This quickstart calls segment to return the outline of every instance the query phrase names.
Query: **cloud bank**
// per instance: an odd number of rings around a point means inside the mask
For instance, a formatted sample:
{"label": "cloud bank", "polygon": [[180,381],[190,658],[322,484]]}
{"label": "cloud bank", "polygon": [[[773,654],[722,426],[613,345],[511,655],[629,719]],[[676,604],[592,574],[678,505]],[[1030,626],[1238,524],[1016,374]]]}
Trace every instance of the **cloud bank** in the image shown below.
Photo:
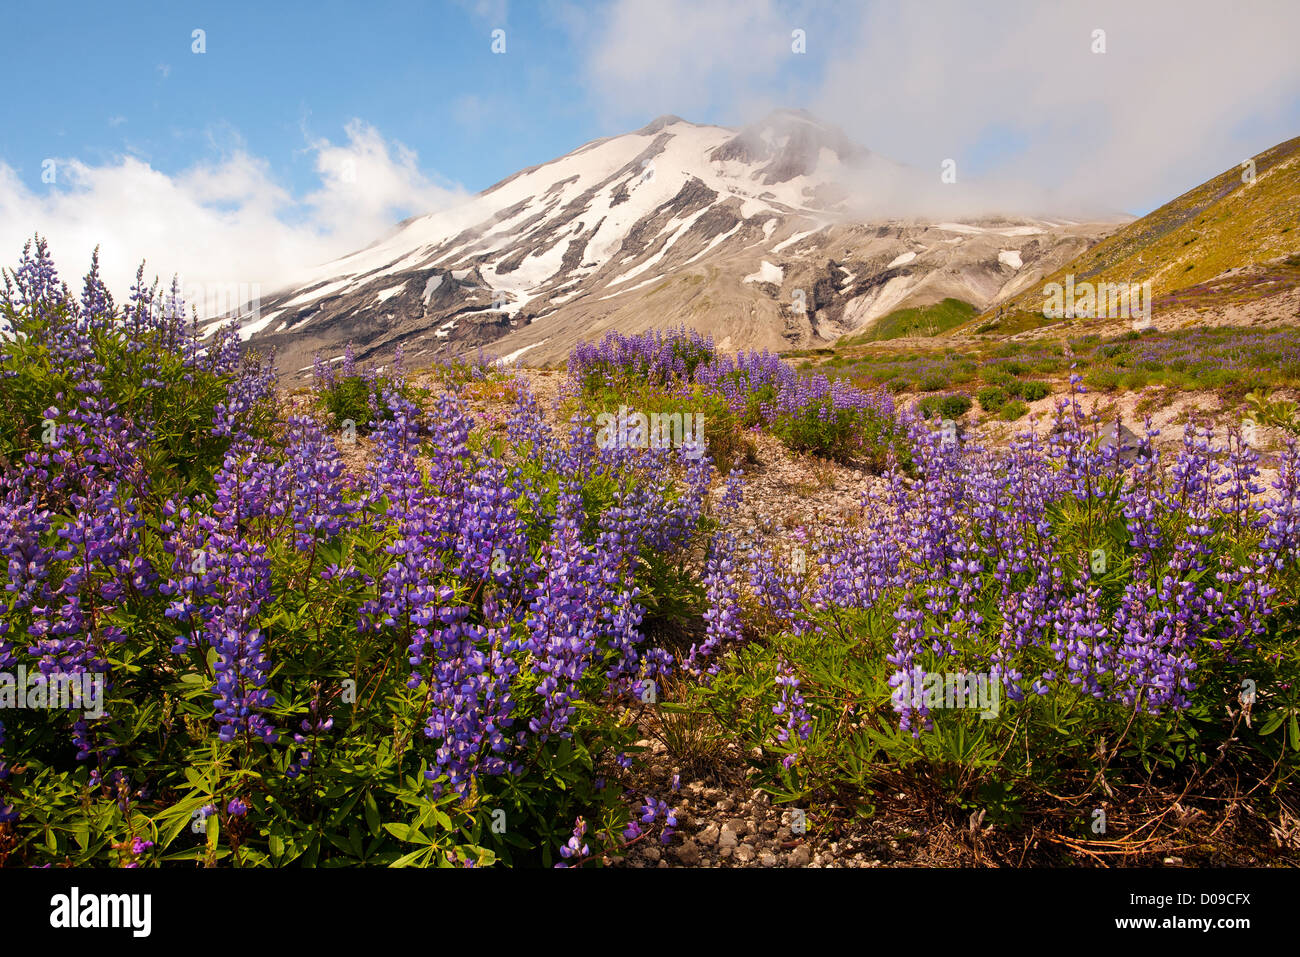
{"label": "cloud bank", "polygon": [[[35,227],[49,240],[64,279],[76,293],[95,244],[100,244],[101,268],[114,295],[125,299],[142,257],[150,280],[158,272],[166,283],[175,272],[187,289],[212,290],[259,285],[263,295],[283,285],[300,269],[345,255],[388,233],[403,216],[439,210],[468,197],[464,190],[421,173],[416,154],[399,144],[390,144],[371,126],[355,120],[346,127],[346,142],[308,141],[319,185],[300,199],[273,178],[267,163],[239,148],[216,162],[198,164],[171,176],[130,155],[100,166],[56,157],[52,167],[53,182],[34,189],[23,183],[14,169],[0,162],[0,246],[6,263],[12,263]],[[223,302],[208,295],[194,297],[203,316],[211,302]]]}
{"label": "cloud bank", "polygon": [[[1230,7],[1211,0],[1094,0],[1085,4],[1025,0],[844,3],[815,5],[759,0],[614,0],[590,35],[584,65],[587,85],[605,112],[633,117],[670,111],[691,119],[710,111],[738,110],[748,122],[773,106],[804,106],[877,152],[938,175],[943,159],[956,159],[959,184],[990,177],[1000,180],[999,196],[1018,183],[1030,195],[1116,209],[1143,209],[1166,200],[1281,140],[1300,134],[1300,66],[1293,42],[1300,29],[1300,6],[1292,0],[1246,0]],[[793,30],[805,31],[806,54],[792,51]]]}

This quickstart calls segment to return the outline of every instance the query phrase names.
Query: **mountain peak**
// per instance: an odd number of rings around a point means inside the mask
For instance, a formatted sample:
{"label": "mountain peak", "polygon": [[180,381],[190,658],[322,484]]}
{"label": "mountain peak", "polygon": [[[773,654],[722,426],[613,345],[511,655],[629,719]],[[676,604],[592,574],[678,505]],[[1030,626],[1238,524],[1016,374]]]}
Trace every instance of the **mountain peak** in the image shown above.
{"label": "mountain peak", "polygon": [[795,177],[814,175],[827,150],[838,163],[852,166],[861,165],[871,155],[867,149],[853,142],[839,128],[824,122],[803,109],[781,108],[768,113],[762,120],[745,127],[734,137],[711,153],[710,160],[723,162],[734,161],[760,167],[754,177],[765,185],[784,183]]}
{"label": "mountain peak", "polygon": [[665,114],[658,117],[645,126],[634,132],[638,135],[653,135],[661,131],[666,127],[671,125],[688,123],[680,117],[673,114]]}

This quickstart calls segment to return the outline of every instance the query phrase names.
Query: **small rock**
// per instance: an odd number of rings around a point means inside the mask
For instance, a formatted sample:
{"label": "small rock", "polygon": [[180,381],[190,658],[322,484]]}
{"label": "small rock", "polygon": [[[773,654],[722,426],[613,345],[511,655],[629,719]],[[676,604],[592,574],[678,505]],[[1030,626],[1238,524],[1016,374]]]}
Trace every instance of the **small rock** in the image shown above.
{"label": "small rock", "polygon": [[719,840],[719,829],[718,825],[711,823],[700,832],[697,836],[698,841],[702,844],[710,847],[716,845]]}
{"label": "small rock", "polygon": [[716,803],[717,810],[727,812],[735,808],[735,801],[729,797],[725,797]]}
{"label": "small rock", "polygon": [[808,866],[811,860],[811,852],[809,848],[806,844],[802,844],[791,850],[789,861],[791,866],[800,867],[804,867]]}
{"label": "small rock", "polygon": [[741,845],[736,849],[735,854],[737,860],[747,864],[755,859],[756,853],[754,846],[746,843]]}
{"label": "small rock", "polygon": [[777,859],[775,854],[769,850],[765,850],[759,853],[759,862],[764,867],[774,867],[777,863]]}
{"label": "small rock", "polygon": [[745,836],[750,830],[750,823],[741,818],[735,818],[726,822],[725,827],[729,829],[739,836]]}
{"label": "small rock", "polygon": [[725,860],[730,858],[734,852],[734,848],[731,846],[723,846],[720,851],[719,854],[720,859]]}
{"label": "small rock", "polygon": [[770,799],[769,795],[761,789],[754,789],[751,794],[750,799],[752,803],[765,806],[769,803]]}
{"label": "small rock", "polygon": [[675,853],[678,859],[683,865],[690,866],[694,866],[698,864],[700,859],[700,852],[698,847],[694,841],[688,839],[675,849]]}
{"label": "small rock", "polygon": [[643,850],[643,856],[654,863],[660,860],[661,854],[660,849],[652,845],[648,845]]}

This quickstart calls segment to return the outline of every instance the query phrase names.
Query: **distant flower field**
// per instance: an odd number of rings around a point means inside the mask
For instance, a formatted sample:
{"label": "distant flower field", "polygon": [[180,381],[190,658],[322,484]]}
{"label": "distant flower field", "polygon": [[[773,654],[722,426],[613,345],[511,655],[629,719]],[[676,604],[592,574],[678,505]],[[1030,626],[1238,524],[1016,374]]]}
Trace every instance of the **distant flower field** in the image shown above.
{"label": "distant flower field", "polygon": [[1001,384],[1012,379],[1079,374],[1089,388],[1105,391],[1129,391],[1151,386],[1167,386],[1174,389],[1228,390],[1239,395],[1256,389],[1300,388],[1300,328],[1287,326],[1268,329],[1206,327],[1170,332],[1151,330],[1106,338],[1095,335],[1071,339],[982,345],[968,354],[949,349],[904,351],[880,350],[854,355],[835,355],[817,367],[831,376],[887,387],[891,392],[930,392],[959,388],[973,392],[981,384]]}

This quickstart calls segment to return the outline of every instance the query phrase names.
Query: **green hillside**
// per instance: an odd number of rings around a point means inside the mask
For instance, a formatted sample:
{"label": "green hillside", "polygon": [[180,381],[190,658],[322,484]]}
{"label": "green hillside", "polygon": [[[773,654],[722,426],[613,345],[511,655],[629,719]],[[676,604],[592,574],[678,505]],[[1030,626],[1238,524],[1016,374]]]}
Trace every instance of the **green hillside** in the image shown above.
{"label": "green hillside", "polygon": [[[1211,282],[1229,270],[1272,264],[1300,252],[1300,225],[1296,222],[1300,201],[1300,140],[1297,136],[1254,157],[1254,183],[1245,182],[1243,166],[1235,166],[1120,230],[1020,295],[993,308],[970,324],[970,331],[1009,333],[1047,323],[1043,316],[1044,288],[1049,282],[1063,282],[1070,273],[1078,283],[1140,283],[1150,281],[1158,309],[1163,304],[1186,304],[1197,298],[1197,290],[1221,291],[1221,283]],[[1274,294],[1291,287],[1286,282],[1252,283],[1252,295]]]}

